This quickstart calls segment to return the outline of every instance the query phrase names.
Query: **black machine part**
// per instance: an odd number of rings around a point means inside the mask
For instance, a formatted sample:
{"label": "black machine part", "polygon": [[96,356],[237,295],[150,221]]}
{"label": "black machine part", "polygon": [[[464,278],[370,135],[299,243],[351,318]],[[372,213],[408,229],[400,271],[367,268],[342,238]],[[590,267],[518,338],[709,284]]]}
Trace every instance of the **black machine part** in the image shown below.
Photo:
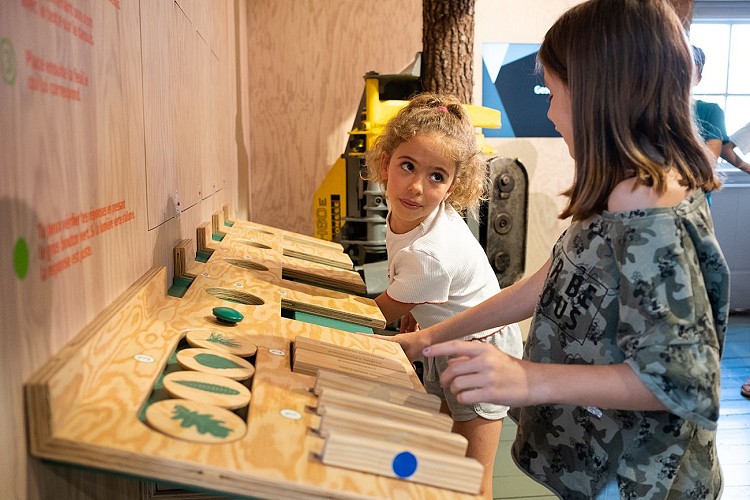
{"label": "black machine part", "polygon": [[491,181],[489,199],[480,212],[479,239],[495,272],[501,287],[507,287],[523,277],[525,269],[527,229],[528,189],[528,177],[525,167],[518,159],[495,157],[488,162],[489,175]]}

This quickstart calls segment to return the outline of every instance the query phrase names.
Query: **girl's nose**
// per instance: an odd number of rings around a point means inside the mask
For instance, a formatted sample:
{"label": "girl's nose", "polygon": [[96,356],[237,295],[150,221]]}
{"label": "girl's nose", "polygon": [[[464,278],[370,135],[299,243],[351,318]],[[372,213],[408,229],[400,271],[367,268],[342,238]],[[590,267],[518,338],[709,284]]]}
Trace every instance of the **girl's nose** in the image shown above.
{"label": "girl's nose", "polygon": [[415,176],[411,183],[410,183],[408,187],[409,191],[415,194],[421,194],[422,190],[422,179],[417,176]]}

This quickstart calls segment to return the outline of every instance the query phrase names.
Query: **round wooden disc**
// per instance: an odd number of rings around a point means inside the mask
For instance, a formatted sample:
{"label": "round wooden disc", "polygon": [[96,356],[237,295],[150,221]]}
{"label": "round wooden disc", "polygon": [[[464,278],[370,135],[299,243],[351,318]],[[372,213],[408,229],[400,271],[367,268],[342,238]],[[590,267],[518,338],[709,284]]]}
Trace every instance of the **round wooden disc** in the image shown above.
{"label": "round wooden disc", "polygon": [[171,436],[193,442],[208,443],[222,443],[234,441],[243,437],[246,432],[246,424],[240,417],[228,410],[216,406],[183,399],[168,399],[151,404],[146,411],[146,421],[157,430]]}
{"label": "round wooden disc", "polygon": [[177,360],[181,367],[185,369],[223,376],[231,379],[240,381],[250,379],[253,375],[255,370],[252,364],[243,358],[230,354],[212,349],[198,348],[189,348],[177,351]]}
{"label": "round wooden disc", "polygon": [[188,330],[186,337],[189,344],[193,347],[197,347],[222,351],[242,357],[248,357],[254,355],[257,350],[257,346],[244,336],[233,333],[226,333],[221,331],[208,329]]}
{"label": "round wooden disc", "polygon": [[165,376],[163,380],[163,386],[170,396],[214,405],[230,409],[238,409],[248,405],[251,397],[250,391],[242,384],[234,380],[212,374],[193,371],[176,371]]}

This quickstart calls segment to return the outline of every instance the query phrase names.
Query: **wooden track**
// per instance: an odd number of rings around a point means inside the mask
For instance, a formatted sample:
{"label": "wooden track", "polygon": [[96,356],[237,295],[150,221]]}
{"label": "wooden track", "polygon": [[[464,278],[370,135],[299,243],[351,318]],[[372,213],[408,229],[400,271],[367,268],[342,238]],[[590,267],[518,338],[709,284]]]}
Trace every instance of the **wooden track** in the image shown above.
{"label": "wooden track", "polygon": [[[429,482],[429,471],[420,471],[413,481],[380,474],[375,467],[368,473],[336,466],[335,456],[348,456],[357,450],[346,437],[330,440],[329,466],[322,461],[325,440],[317,431],[322,417],[316,412],[315,377],[291,371],[294,338],[310,339],[307,345],[328,343],[373,359],[388,358],[388,367],[401,372],[412,385],[399,391],[425,392],[399,345],[366,335],[349,333],[281,317],[281,307],[302,303],[320,313],[330,312],[368,324],[384,325],[383,317],[371,299],[284,280],[280,276],[285,257],[281,245],[289,233],[236,221],[221,241],[206,241],[214,251],[207,263],[184,262],[183,272],[196,276],[182,298],[167,295],[166,268],[153,268],[134,284],[26,382],[25,391],[31,452],[36,457],[155,480],[181,484],[188,488],[264,498],[475,498],[453,490],[421,483]],[[245,413],[247,428],[242,438],[209,444],[174,437],[151,427],[141,415],[175,350],[187,333],[199,329],[242,337],[257,346],[252,379],[248,384],[252,397]],[[232,326],[219,323],[211,311],[216,306],[232,307],[244,315],[244,320]],[[230,262],[250,256],[267,270],[249,270]],[[269,248],[252,247],[237,241],[256,229],[256,240]],[[454,467],[441,458],[424,462],[434,467]],[[461,444],[446,438],[446,449],[460,449]],[[180,243],[183,254],[192,255],[189,243]],[[329,244],[320,247],[324,254],[337,251]],[[381,465],[388,451],[377,449]]]}

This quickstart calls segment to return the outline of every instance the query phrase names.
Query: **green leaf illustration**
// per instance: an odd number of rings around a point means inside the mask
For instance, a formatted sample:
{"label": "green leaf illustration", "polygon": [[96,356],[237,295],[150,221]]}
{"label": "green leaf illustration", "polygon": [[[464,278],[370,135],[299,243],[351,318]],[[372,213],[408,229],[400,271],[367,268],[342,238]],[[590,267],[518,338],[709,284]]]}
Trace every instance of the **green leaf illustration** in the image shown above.
{"label": "green leaf illustration", "polygon": [[231,360],[219,355],[207,353],[200,353],[193,358],[201,365],[217,369],[228,369],[243,368],[241,365]]}
{"label": "green leaf illustration", "polygon": [[224,386],[213,384],[195,381],[185,380],[174,381],[179,384],[199,390],[220,394],[231,395],[238,395],[241,393],[234,389]]}
{"label": "green leaf illustration", "polygon": [[229,337],[227,337],[222,334],[214,332],[211,332],[207,340],[207,341],[223,345],[230,347],[238,347],[241,345],[233,339]]}
{"label": "green leaf illustration", "polygon": [[188,428],[195,425],[197,431],[201,434],[207,433],[220,438],[226,438],[231,431],[233,430],[222,425],[223,421],[213,419],[211,414],[203,414],[196,412],[190,410],[181,405],[175,405],[173,413],[172,420],[182,420],[181,427]]}

